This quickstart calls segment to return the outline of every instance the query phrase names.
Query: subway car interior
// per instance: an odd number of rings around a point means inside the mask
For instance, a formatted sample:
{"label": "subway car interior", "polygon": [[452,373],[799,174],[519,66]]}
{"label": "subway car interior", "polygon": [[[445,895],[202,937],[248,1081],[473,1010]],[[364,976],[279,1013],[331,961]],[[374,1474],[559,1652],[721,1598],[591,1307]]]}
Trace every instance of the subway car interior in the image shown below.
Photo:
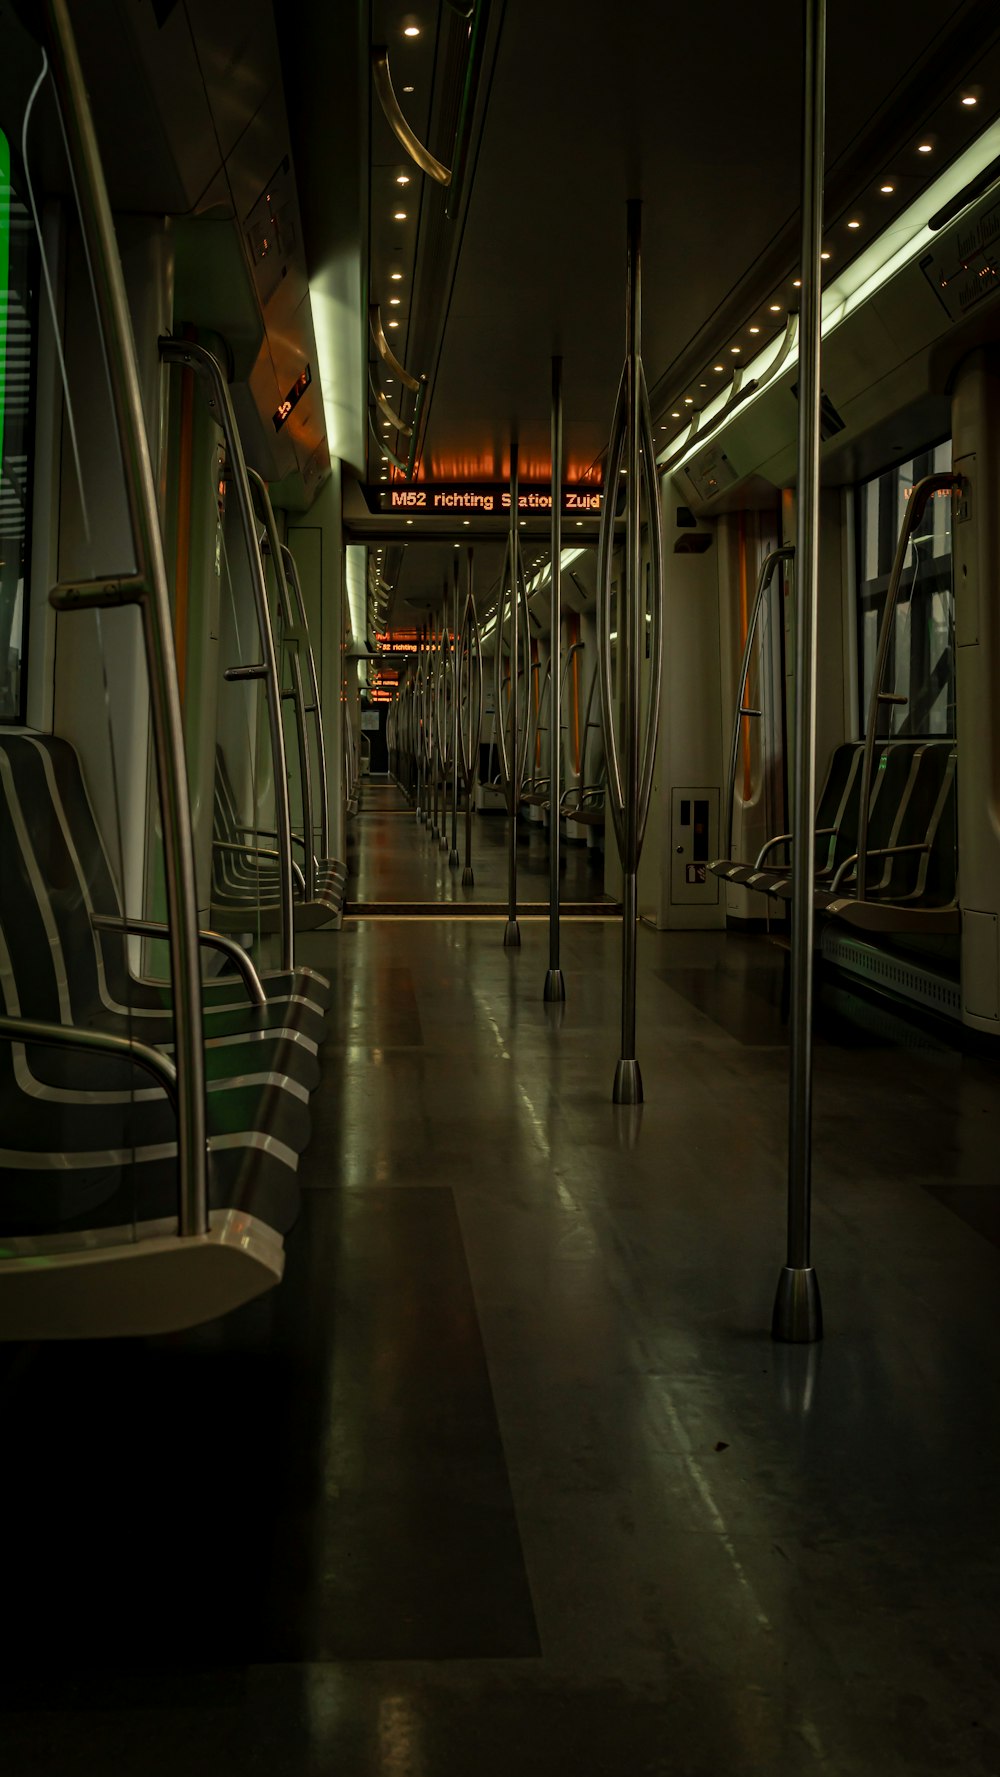
{"label": "subway car interior", "polygon": [[0,1499],[4,1532],[0,1763],[9,1777],[557,1777],[999,1777],[1000,1229],[1000,11],[993,0],[723,0],[711,10],[578,0],[0,0]]}

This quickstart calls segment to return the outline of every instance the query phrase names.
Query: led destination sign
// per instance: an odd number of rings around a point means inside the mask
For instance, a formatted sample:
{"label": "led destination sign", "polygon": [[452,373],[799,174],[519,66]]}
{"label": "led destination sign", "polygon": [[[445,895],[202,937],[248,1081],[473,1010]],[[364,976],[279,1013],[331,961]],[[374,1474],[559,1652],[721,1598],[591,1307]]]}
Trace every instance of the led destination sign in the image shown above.
{"label": "led destination sign", "polygon": [[[365,497],[370,511],[444,517],[455,516],[502,516],[510,514],[510,489],[506,484],[481,482],[400,483],[365,487]],[[563,486],[562,509],[564,516],[580,518],[600,516],[601,489],[590,484],[579,483]],[[551,491],[548,486],[525,485],[518,489],[518,511],[526,517],[543,516],[551,512]]]}

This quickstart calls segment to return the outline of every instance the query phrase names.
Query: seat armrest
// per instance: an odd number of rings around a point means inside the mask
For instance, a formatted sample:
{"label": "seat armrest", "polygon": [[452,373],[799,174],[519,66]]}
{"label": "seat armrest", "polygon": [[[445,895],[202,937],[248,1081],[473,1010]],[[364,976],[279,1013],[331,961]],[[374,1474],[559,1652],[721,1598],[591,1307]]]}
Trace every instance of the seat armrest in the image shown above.
{"label": "seat armrest", "polygon": [[176,1066],[168,1058],[155,1049],[136,1040],[100,1031],[79,1029],[61,1024],[0,1015],[0,1039],[24,1044],[33,1043],[45,1046],[76,1049],[87,1052],[109,1054],[128,1060],[154,1076],[176,1112],[178,1107]]}
{"label": "seat armrest", "polygon": [[[267,998],[252,960],[240,944],[227,936],[208,930],[198,930],[198,942],[205,948],[218,950],[232,961],[242,979],[251,1003],[260,1006],[267,1003]],[[159,939],[168,938],[170,928],[164,922],[94,914],[91,919],[95,930],[127,932],[140,936]]]}

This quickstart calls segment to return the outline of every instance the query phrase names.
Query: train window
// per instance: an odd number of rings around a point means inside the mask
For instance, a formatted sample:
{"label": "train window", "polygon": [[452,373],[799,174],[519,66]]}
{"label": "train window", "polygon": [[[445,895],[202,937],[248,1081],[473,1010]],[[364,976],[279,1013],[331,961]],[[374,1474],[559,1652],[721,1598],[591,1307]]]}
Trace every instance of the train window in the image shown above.
{"label": "train window", "polygon": [[[949,736],[955,733],[954,605],[952,575],[950,495],[943,494],[932,499],[907,555],[882,689],[907,701],[887,705],[882,733],[903,736]],[[948,471],[951,466],[951,443],[948,439],[862,484],[857,491],[859,668],[862,730],[867,719],[879,633],[897,540],[908,499],[916,482],[928,474]]]}
{"label": "train window", "polygon": [[0,722],[20,722],[24,718],[25,672],[25,589],[30,507],[29,429],[32,357],[33,271],[34,260],[32,224],[20,192],[7,137],[0,129]]}

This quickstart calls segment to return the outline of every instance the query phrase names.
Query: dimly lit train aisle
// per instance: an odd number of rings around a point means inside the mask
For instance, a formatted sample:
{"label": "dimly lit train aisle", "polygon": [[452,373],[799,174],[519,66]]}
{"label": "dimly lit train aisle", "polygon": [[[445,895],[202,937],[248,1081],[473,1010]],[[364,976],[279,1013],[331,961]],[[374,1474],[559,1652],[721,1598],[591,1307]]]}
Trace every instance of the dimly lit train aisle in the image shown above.
{"label": "dimly lit train aisle", "polygon": [[2,1352],[4,1556],[3,1769],[11,1777],[134,1776],[543,1777],[598,1774],[994,1774],[1000,1765],[996,1656],[1000,1190],[996,1182],[997,1089],[992,1070],[847,999],[825,1003],[817,1058],[816,1247],[829,1328],[822,1348],[775,1348],[767,1333],[782,1244],[786,1048],[780,1013],[780,959],[765,940],[640,933],[640,1048],[649,1102],[638,1115],[612,1109],[620,930],[614,921],[568,922],[563,936],[568,1002],[560,1025],[540,1002],[547,931],[526,922],[521,954],[503,952],[498,921],[377,919],[301,941],[302,956],[331,970],[337,987],[304,1182],[309,1189],[279,1291],[200,1333],[143,1342]]}

